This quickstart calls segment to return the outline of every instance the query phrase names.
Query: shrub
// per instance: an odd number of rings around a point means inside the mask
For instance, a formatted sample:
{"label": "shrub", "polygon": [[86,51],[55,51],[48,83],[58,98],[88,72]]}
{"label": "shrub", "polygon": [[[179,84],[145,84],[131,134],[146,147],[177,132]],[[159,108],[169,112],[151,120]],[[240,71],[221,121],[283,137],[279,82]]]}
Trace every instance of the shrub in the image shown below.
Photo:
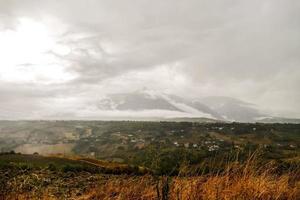
{"label": "shrub", "polygon": [[57,169],[56,165],[55,165],[52,163],[50,163],[47,168],[48,168],[48,170],[52,171],[56,171]]}

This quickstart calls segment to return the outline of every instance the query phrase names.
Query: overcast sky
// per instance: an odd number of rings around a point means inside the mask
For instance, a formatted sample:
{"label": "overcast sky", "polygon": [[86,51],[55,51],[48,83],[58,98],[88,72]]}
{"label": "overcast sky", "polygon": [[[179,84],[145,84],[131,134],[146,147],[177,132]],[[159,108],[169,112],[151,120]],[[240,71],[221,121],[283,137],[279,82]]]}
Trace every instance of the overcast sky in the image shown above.
{"label": "overcast sky", "polygon": [[130,92],[144,88],[192,99],[208,96],[228,96],[255,104],[259,109],[278,116],[293,117],[300,118],[300,0],[294,0],[141,0],[18,0],[0,0],[0,119],[35,119],[51,117],[75,118],[83,113],[97,112],[96,107],[98,101],[108,93]]}

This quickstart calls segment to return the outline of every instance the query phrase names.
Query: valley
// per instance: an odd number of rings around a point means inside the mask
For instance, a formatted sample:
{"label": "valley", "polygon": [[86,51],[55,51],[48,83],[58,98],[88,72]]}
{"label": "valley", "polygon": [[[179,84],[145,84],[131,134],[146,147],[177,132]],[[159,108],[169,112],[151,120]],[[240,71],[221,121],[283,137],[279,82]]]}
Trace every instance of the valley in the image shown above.
{"label": "valley", "polygon": [[[184,161],[194,166],[203,165],[207,165],[212,158],[219,158],[222,160],[232,159],[238,155],[238,159],[242,159],[249,153],[259,150],[262,155],[264,160],[276,160],[284,163],[288,161],[299,161],[300,153],[300,124],[273,124],[251,123],[223,123],[217,122],[209,123],[187,122],[175,122],[159,121],[155,122],[143,121],[0,121],[1,130],[0,135],[1,138],[0,147],[1,152],[8,152],[13,151],[17,153],[28,154],[36,153],[42,155],[78,156],[146,167],[151,169],[160,174],[176,174],[180,171],[180,166]],[[152,166],[155,161],[157,166]]]}

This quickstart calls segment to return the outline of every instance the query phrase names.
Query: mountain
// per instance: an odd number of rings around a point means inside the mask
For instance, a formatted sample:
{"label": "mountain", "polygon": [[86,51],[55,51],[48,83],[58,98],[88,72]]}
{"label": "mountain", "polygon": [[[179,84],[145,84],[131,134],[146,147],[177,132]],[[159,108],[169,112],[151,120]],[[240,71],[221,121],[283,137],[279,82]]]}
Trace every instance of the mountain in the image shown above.
{"label": "mountain", "polygon": [[[169,116],[166,117],[195,117],[206,118],[219,119],[222,117],[213,110],[212,110],[207,106],[199,102],[195,103],[184,99],[174,95],[163,94],[151,91],[136,91],[138,92],[119,94],[113,94],[108,96],[100,101],[97,107],[102,110],[128,111],[140,112],[143,111],[162,113],[162,111],[169,112]],[[154,116],[151,117],[161,117],[160,115]]]}
{"label": "mountain", "polygon": [[257,121],[257,122],[264,123],[285,123],[296,124],[300,124],[300,119],[290,118],[274,117],[265,117],[267,118],[262,118],[258,120]]}
{"label": "mountain", "polygon": [[177,107],[172,105],[170,102],[165,99],[164,98],[149,94],[150,93],[134,92],[136,93],[118,94],[113,94],[106,98],[101,100],[99,103],[98,107],[101,108],[106,109],[127,110],[132,110],[136,111],[141,110],[148,110],[157,109],[162,110],[181,111]]}
{"label": "mountain", "polygon": [[229,97],[212,96],[193,100],[189,100],[175,95],[170,95],[147,90],[143,90],[130,93],[114,94],[109,95],[99,101],[97,106],[99,110],[108,111],[116,111],[122,113],[128,113],[128,118],[136,118],[140,117],[144,119],[151,118],[164,118],[170,120],[171,118],[184,119],[208,119],[226,121],[255,122],[259,120],[270,116],[267,115],[259,111],[253,104]]}
{"label": "mountain", "polygon": [[268,115],[261,113],[257,108],[256,110],[255,105],[236,99],[229,97],[220,97],[214,96],[216,97],[210,97],[202,98],[200,101],[204,104],[210,107],[211,109],[216,111],[223,119],[231,121],[251,122],[255,121],[259,118],[261,118],[266,116]]}

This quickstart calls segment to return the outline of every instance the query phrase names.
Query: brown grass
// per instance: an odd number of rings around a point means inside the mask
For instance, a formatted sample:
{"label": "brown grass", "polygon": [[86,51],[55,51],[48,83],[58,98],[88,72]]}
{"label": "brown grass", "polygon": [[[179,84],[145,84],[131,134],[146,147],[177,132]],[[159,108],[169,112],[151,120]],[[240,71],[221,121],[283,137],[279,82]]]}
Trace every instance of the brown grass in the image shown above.
{"label": "brown grass", "polygon": [[151,199],[158,199],[158,190],[160,199],[163,199],[164,187],[169,186],[165,199],[178,200],[229,200],[233,199],[242,200],[293,200],[300,199],[300,174],[296,171],[292,171],[279,175],[276,172],[276,166],[272,162],[261,166],[257,163],[258,159],[256,155],[251,155],[245,164],[232,163],[234,164],[228,164],[227,168],[224,172],[217,174],[212,174],[204,176],[184,177],[179,177],[167,178],[172,181],[167,181],[166,177],[161,177],[157,179],[145,176],[137,179],[131,179],[113,180],[92,190],[90,194],[84,199],[113,199],[117,200],[126,199],[142,200]]}
{"label": "brown grass", "polygon": [[[3,199],[57,199],[106,200],[152,200],[157,199],[168,200],[237,200],[295,200],[300,199],[300,175],[299,170],[288,171],[282,174],[278,173],[276,165],[272,163],[261,165],[257,162],[258,158],[252,155],[244,164],[234,163],[228,164],[225,171],[215,174],[203,175],[188,177],[181,176],[173,177],[155,177],[150,175],[140,176],[121,175],[115,176],[109,176],[96,178],[89,184],[94,187],[87,187],[88,189],[80,195],[72,196],[65,198],[54,196],[49,193],[49,189],[44,188],[39,196],[35,196],[34,190],[29,191],[21,194],[11,193],[10,196]],[[83,184],[95,174],[90,177],[86,176],[86,180],[82,178],[78,178],[77,182],[82,180]],[[70,179],[74,182],[74,176]],[[69,191],[71,195],[73,191]]]}
{"label": "brown grass", "polygon": [[299,194],[300,186],[298,181],[298,185],[289,183],[289,177],[285,175],[285,176],[276,177],[269,175],[252,176],[252,175],[235,176],[219,175],[205,178],[199,177],[195,177],[184,180],[185,179],[175,179],[173,183],[172,189],[170,193],[171,195],[171,199],[205,199],[212,200],[225,199],[223,200],[232,199],[259,199],[263,200],[274,199],[299,199],[300,192]]}
{"label": "brown grass", "polygon": [[89,193],[81,198],[82,199],[101,199],[106,200],[115,199],[122,200],[120,199],[141,200],[152,200],[156,199],[155,184],[153,177],[148,176],[145,176],[141,177],[131,177],[123,179],[113,179],[102,185],[100,185]]}
{"label": "brown grass", "polygon": [[[228,171],[221,174],[204,176],[190,177],[173,177],[169,184],[168,199],[175,200],[228,200],[235,199],[247,200],[251,199],[256,200],[293,200],[300,199],[300,180],[295,178],[296,174],[288,173],[280,176],[272,174],[269,170],[261,171],[255,171],[251,168],[245,168],[232,171]],[[158,199],[157,190],[156,186],[159,186],[161,200],[163,191],[164,184],[167,184],[165,177],[160,177],[160,179],[156,180],[152,177],[148,177],[144,176],[139,178],[120,179],[110,180],[106,184],[98,186],[82,199],[110,199],[119,200],[123,199],[142,200]]]}

